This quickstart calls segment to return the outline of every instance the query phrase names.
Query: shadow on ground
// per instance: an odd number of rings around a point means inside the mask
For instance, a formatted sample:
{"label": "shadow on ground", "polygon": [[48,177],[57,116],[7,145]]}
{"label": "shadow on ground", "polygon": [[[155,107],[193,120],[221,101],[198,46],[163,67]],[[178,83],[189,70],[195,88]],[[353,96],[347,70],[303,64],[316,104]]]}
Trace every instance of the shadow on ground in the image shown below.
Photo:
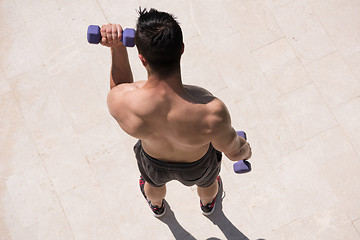
{"label": "shadow on ground", "polygon": [[[226,239],[235,240],[249,240],[236,226],[232,224],[232,223],[225,215],[223,211],[223,207],[222,204],[223,200],[226,195],[224,191],[222,185],[217,196],[217,199],[215,209],[213,214],[207,217],[210,221],[212,221],[214,225],[218,226],[221,231],[222,231],[226,238]],[[213,237],[212,238],[208,238],[208,240],[216,240],[220,238]]]}
{"label": "shadow on ground", "polygon": [[196,240],[196,238],[195,238],[180,225],[176,218],[174,213],[171,209],[169,204],[165,201],[166,209],[166,213],[163,217],[159,218],[159,220],[166,224],[167,224],[173,235],[177,240],[183,239],[190,240]]}
{"label": "shadow on ground", "polygon": [[[223,190],[222,185],[217,197],[216,207],[213,214],[207,217],[211,221],[212,221],[214,225],[218,226],[221,231],[222,231],[226,238],[232,240],[232,239],[241,240],[250,240],[242,232],[233,225],[231,221],[227,218],[223,212],[222,202],[223,200]],[[165,201],[166,206],[167,210],[166,214],[161,218],[159,220],[166,224],[167,224],[176,240],[177,239],[195,240],[196,238],[194,237],[180,225],[175,216],[173,211],[171,209],[169,204]],[[220,239],[216,237],[211,237],[206,240],[215,240]]]}

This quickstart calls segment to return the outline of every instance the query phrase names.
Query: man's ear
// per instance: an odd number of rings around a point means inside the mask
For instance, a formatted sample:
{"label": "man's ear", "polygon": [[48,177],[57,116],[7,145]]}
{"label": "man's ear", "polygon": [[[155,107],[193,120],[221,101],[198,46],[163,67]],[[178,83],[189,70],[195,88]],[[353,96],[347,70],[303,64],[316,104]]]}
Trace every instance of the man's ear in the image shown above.
{"label": "man's ear", "polygon": [[144,67],[147,67],[148,63],[147,61],[142,54],[137,55],[139,56],[139,58],[141,61]]}
{"label": "man's ear", "polygon": [[183,42],[182,46],[182,50],[181,55],[185,52],[184,51],[185,46]]}

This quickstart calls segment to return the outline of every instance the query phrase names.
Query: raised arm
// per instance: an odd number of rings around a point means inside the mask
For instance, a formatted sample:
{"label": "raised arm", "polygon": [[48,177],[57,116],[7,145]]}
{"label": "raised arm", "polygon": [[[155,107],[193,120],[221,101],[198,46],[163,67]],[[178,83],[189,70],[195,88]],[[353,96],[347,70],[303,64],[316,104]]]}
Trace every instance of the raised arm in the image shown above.
{"label": "raised arm", "polygon": [[249,144],[246,140],[241,137],[239,137],[234,129],[231,125],[231,120],[230,115],[225,105],[219,100],[216,101],[220,101],[216,105],[216,109],[213,130],[212,145],[219,151],[223,152],[229,159],[233,161],[246,160],[250,158],[252,154],[251,149]]}
{"label": "raised arm", "polygon": [[122,35],[122,27],[118,24],[109,24],[101,26],[101,37],[102,35],[101,44],[111,48],[112,63],[111,67],[110,80],[110,87],[111,89],[119,84],[126,83],[133,83],[133,77],[128,57],[127,48],[121,43]]}

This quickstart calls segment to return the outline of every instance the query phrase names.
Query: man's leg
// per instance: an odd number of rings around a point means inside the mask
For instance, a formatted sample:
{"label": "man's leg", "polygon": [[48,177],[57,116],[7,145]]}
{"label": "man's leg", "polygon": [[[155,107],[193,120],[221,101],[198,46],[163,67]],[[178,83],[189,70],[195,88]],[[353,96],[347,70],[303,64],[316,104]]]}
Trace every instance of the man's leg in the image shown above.
{"label": "man's leg", "polygon": [[165,185],[161,187],[155,187],[146,182],[145,183],[144,190],[147,197],[153,206],[156,206],[161,207],[162,203],[162,201],[165,197],[166,193],[166,185]]}
{"label": "man's leg", "polygon": [[213,184],[208,187],[205,188],[197,186],[197,191],[203,205],[207,205],[208,203],[212,202],[216,195],[217,195],[218,191],[218,182],[216,179]]}

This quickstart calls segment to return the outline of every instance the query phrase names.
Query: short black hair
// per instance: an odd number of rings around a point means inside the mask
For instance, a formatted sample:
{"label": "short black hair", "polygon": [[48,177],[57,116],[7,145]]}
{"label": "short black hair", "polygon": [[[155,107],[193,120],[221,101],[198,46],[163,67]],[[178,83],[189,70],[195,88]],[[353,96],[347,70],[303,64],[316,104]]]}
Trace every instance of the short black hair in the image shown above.
{"label": "short black hair", "polygon": [[151,8],[148,12],[146,8],[142,9],[140,7],[138,12],[139,16],[137,21],[135,39],[135,43],[138,49],[139,53],[143,55],[149,64],[151,70],[159,74],[164,75],[171,73],[176,68],[179,66],[183,48],[183,37],[181,28],[175,17],[168,13],[159,11]]}

